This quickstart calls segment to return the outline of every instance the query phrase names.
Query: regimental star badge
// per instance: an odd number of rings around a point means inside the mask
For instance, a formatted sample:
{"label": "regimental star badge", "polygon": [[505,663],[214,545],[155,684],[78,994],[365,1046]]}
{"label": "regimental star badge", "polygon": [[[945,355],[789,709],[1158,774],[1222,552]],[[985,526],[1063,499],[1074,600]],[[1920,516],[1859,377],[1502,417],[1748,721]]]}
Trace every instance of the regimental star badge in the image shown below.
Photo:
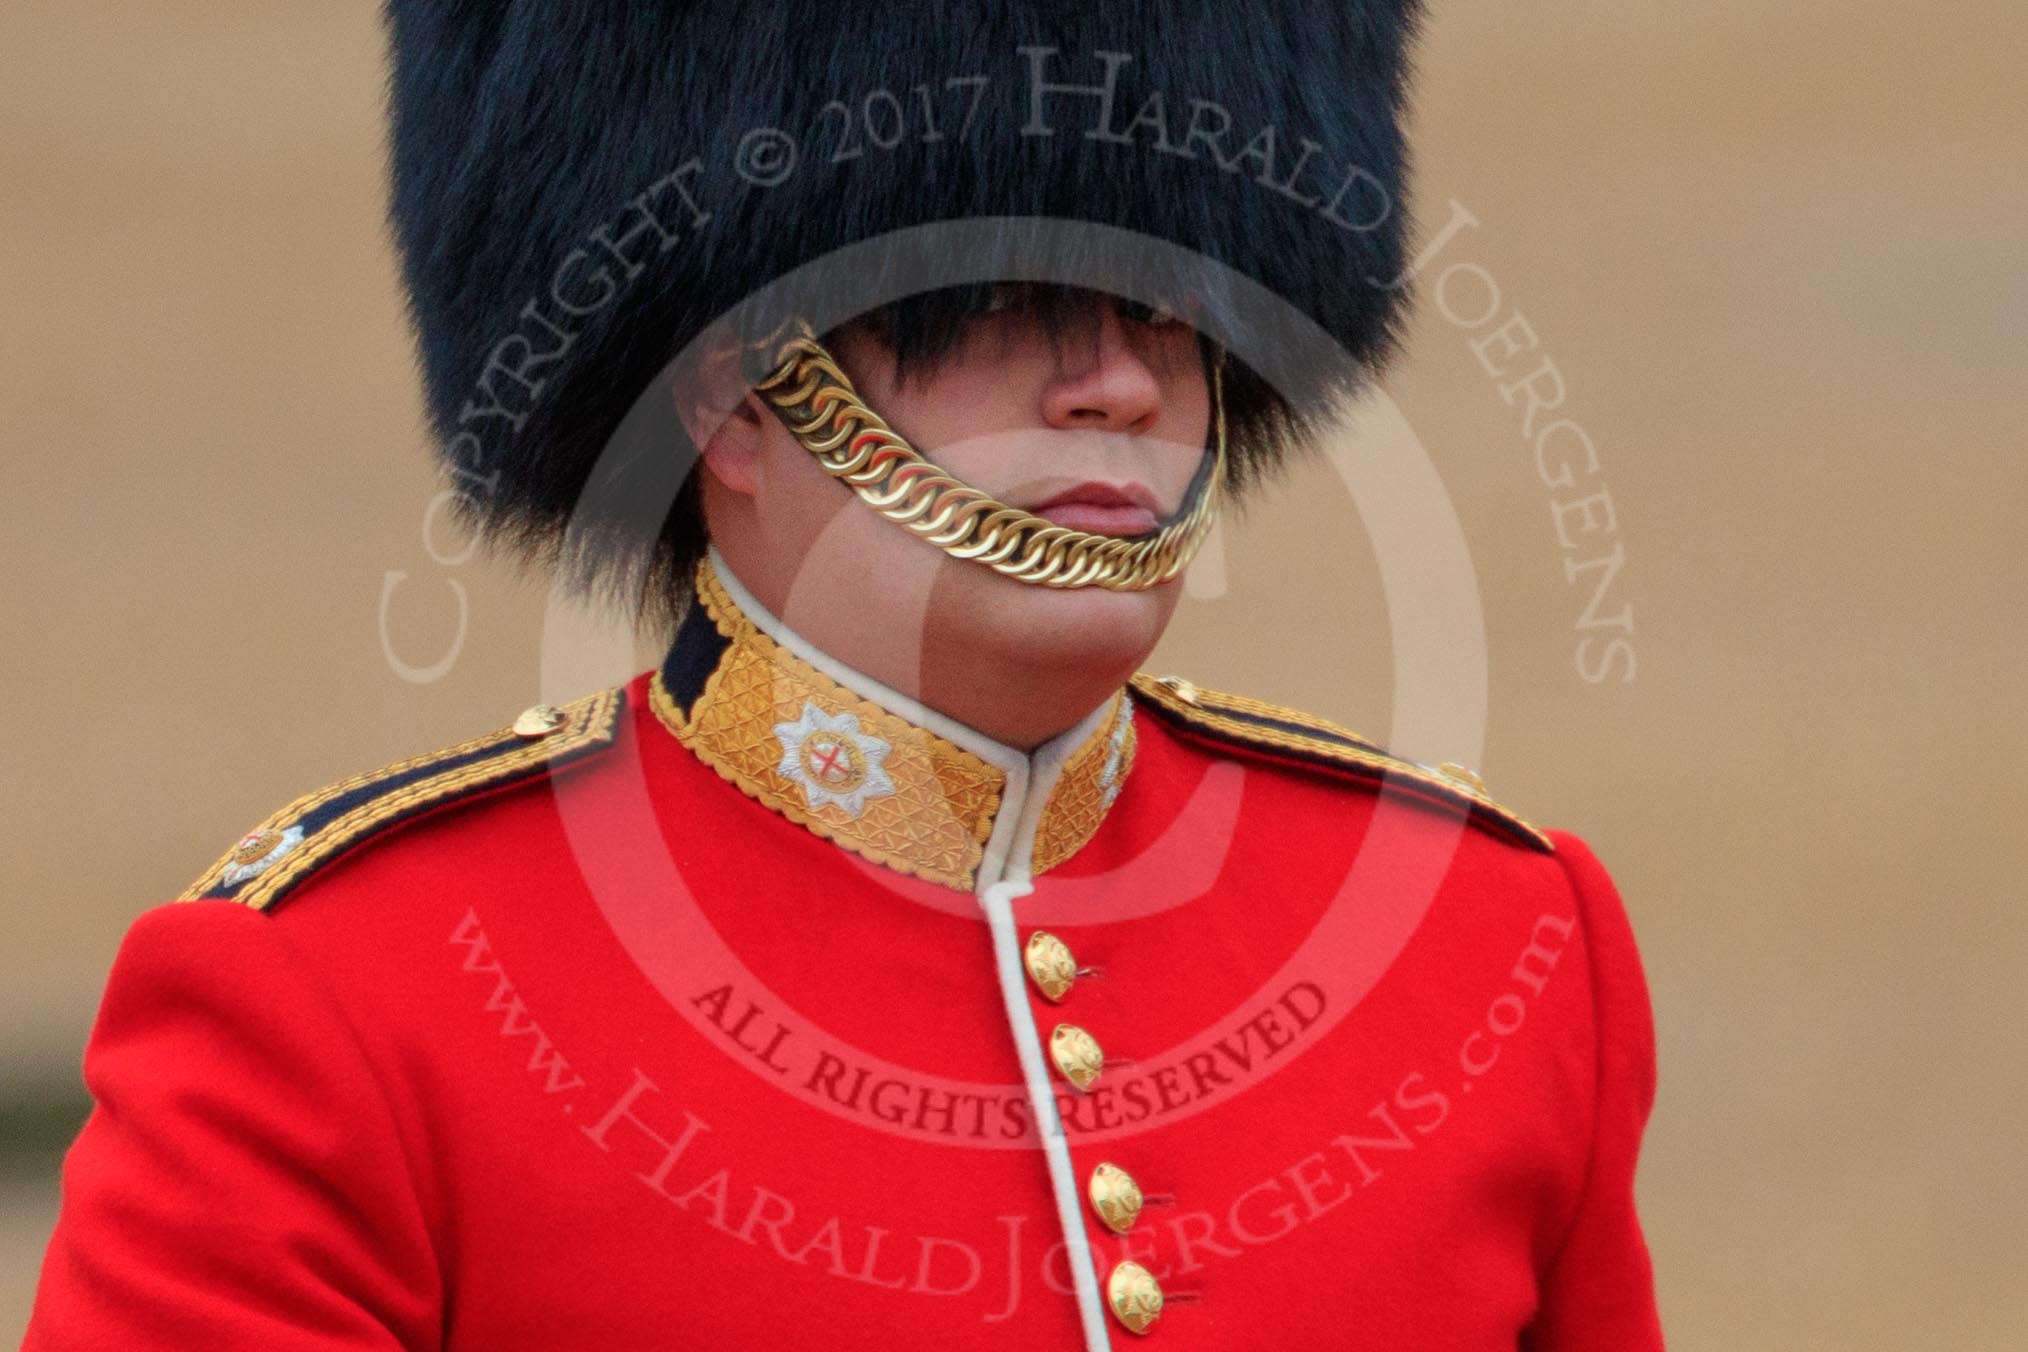
{"label": "regimental star badge", "polygon": [[300,826],[292,826],[284,830],[269,828],[257,830],[242,838],[235,846],[222,876],[223,885],[232,887],[263,874],[302,841],[304,833]]}
{"label": "regimental star badge", "polygon": [[896,788],[882,766],[891,744],[862,732],[855,714],[827,715],[812,702],[806,700],[798,721],[772,725],[783,752],[777,771],[802,787],[811,810],[833,803],[853,818],[860,816],[868,799],[894,794]]}

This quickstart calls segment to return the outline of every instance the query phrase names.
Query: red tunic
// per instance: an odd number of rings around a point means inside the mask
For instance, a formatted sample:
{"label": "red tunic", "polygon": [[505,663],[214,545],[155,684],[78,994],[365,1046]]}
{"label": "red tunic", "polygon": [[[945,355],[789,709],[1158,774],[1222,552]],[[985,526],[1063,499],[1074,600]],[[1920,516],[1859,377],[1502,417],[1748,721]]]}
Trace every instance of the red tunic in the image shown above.
{"label": "red tunic", "polygon": [[[222,897],[146,913],[121,949],[85,1061],[97,1108],[66,1162],[64,1201],[26,1343],[30,1349],[237,1347],[310,1349],[1085,1347],[1062,1227],[978,900],[969,887],[909,875],[906,850],[879,864],[770,802],[768,787],[675,735],[684,710],[644,674],[606,704],[612,727],[567,766],[498,785],[448,759],[472,786],[355,834],[264,912]],[[1043,1033],[1071,1021],[1103,1045],[1104,1070],[1085,1093],[1051,1072],[1079,1188],[1104,1161],[1138,1181],[1142,1208],[1122,1235],[1086,1205],[1079,1220],[1098,1289],[1125,1259],[1144,1265],[1165,1296],[1147,1341],[1164,1348],[1629,1350],[1660,1347],[1649,1261],[1634,1209],[1635,1158],[1654,1089],[1650,1010],[1632,934],[1613,884],[1581,841],[1559,833],[1545,850],[1502,822],[1460,812],[1190,725],[1136,682],[1131,757],[1092,802],[1049,801],[1075,848],[1011,902],[1019,932],[1058,935],[1081,971],[1058,1003],[1027,982],[1022,993]],[[907,765],[863,728],[799,746],[836,776]],[[850,815],[803,798],[810,822]],[[661,684],[696,686],[673,658]],[[1108,1315],[1114,1345],[1139,1341]]]}

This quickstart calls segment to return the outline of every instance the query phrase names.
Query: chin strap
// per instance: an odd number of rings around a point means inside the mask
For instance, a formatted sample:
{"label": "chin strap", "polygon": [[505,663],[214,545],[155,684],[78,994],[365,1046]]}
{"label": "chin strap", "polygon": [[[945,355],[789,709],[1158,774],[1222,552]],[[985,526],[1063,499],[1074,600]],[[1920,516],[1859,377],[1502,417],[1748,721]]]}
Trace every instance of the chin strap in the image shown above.
{"label": "chin strap", "polygon": [[803,322],[797,321],[792,335],[778,349],[774,366],[755,388],[828,473],[842,481],[879,514],[956,557],[980,563],[1019,581],[1056,588],[1095,586],[1118,591],[1145,590],[1179,576],[1199,548],[1215,519],[1226,463],[1226,434],[1222,379],[1224,351],[1220,348],[1212,369],[1213,438],[1210,452],[1201,460],[1180,510],[1154,531],[1131,537],[1110,536],[1067,527],[1002,503],[931,462],[866,405],[836,361]]}

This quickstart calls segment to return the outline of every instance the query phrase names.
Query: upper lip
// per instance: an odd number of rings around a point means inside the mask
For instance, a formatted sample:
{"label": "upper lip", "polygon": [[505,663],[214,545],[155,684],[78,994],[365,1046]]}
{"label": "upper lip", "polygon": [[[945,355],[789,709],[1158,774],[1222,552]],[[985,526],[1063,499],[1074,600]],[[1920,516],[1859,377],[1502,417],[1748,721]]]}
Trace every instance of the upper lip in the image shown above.
{"label": "upper lip", "polygon": [[1050,508],[1076,503],[1107,507],[1139,507],[1159,517],[1160,508],[1153,492],[1144,485],[1134,482],[1109,482],[1093,480],[1081,482],[1053,493],[1028,508],[1031,513],[1039,513]]}

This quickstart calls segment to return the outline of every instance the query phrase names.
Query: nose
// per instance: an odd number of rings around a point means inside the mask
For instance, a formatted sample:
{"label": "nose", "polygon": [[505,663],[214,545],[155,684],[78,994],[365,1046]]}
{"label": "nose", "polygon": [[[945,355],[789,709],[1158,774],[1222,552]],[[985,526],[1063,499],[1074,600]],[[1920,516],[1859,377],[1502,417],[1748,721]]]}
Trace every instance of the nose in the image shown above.
{"label": "nose", "polygon": [[1100,327],[1095,341],[1065,342],[1059,363],[1042,393],[1042,413],[1049,426],[1061,428],[1146,433],[1160,414],[1161,386],[1157,376],[1127,337],[1125,323],[1111,305],[1100,310]]}

